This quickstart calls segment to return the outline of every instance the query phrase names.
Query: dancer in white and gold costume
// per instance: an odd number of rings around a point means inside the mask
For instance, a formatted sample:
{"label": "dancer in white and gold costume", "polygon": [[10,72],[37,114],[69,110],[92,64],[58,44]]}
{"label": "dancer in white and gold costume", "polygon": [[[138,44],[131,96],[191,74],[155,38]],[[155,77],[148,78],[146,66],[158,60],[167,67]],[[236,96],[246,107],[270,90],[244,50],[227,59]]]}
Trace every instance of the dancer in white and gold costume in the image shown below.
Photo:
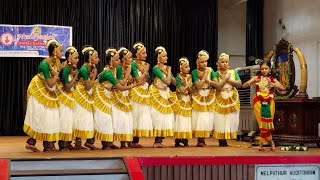
{"label": "dancer in white and gold costume", "polygon": [[133,54],[134,60],[131,65],[131,75],[133,76],[135,84],[139,83],[142,84],[130,90],[130,97],[132,101],[133,107],[133,139],[132,143],[130,147],[135,148],[139,148],[143,147],[139,144],[139,137],[153,137],[153,128],[151,115],[150,102],[150,96],[148,92],[149,88],[149,82],[148,84],[149,77],[148,73],[150,66],[150,64],[146,62],[147,55],[145,46],[142,43],[138,42],[133,45]]}
{"label": "dancer in white and gold costume", "polygon": [[214,111],[215,91],[211,86],[216,86],[217,82],[217,76],[213,69],[207,66],[207,62],[209,58],[208,51],[202,50],[198,53],[196,62],[197,64],[197,69],[193,70],[191,74],[192,74],[192,78],[194,83],[195,89],[192,96],[192,129],[194,137],[198,138],[197,147],[207,147],[204,139],[209,137],[213,130],[214,118]]}
{"label": "dancer in white and gold costume", "polygon": [[[192,114],[192,105],[191,101],[192,87],[193,86],[192,82],[192,78],[190,74],[189,75],[190,70],[189,61],[186,57],[183,57],[179,59],[180,68],[180,72],[176,77],[176,92],[178,99],[177,103],[174,107],[175,114],[174,137],[176,138],[175,141],[175,147],[189,147],[188,143],[188,139],[192,138],[191,116]],[[182,142],[183,146],[180,144]]]}
{"label": "dancer in white and gold costume", "polygon": [[66,49],[65,57],[68,64],[65,68],[63,68],[60,74],[60,80],[62,80],[58,82],[58,95],[60,103],[60,135],[58,144],[59,146],[59,150],[74,150],[73,146],[71,145],[74,119],[74,101],[73,94],[77,80],[78,73],[77,64],[79,60],[79,55],[76,48],[71,46]]}
{"label": "dancer in white and gold costume", "polygon": [[153,67],[152,72],[154,76],[153,84],[149,87],[151,110],[151,114],[153,121],[153,125],[155,140],[154,147],[167,147],[162,144],[163,137],[169,137],[174,135],[174,114],[173,107],[177,100],[175,93],[171,92],[168,86],[172,83],[175,84],[175,80],[171,72],[171,67],[166,65],[168,59],[166,51],[164,47],[160,46],[155,49],[155,57],[157,61],[157,65]]}
{"label": "dancer in white and gold costume", "polygon": [[75,106],[74,129],[73,134],[76,138],[75,149],[87,149],[81,146],[81,139],[86,139],[86,143],[84,145],[92,150],[98,149],[94,145],[94,130],[93,109],[94,111],[92,94],[93,90],[92,87],[93,87],[97,74],[97,70],[95,66],[99,61],[98,52],[94,50],[94,48],[90,46],[86,46],[82,49],[82,53],[84,56],[85,63],[79,70],[78,77],[79,81],[78,81],[76,89],[74,92]]}
{"label": "dancer in white and gold costume", "polygon": [[[133,137],[133,114],[132,116],[133,107],[131,101],[129,97],[129,89],[114,89],[112,93],[111,99],[112,105],[112,113],[114,133],[114,141],[121,141],[121,148],[127,148],[126,142],[129,146],[132,141]],[[118,52],[121,63],[116,68],[116,75],[117,79],[122,86],[126,86],[132,83],[133,79],[131,73],[132,53],[128,49],[124,48],[119,48]],[[135,86],[133,83],[131,87]]]}
{"label": "dancer in white and gold costume", "polygon": [[42,140],[44,148],[43,151],[46,152],[53,152],[58,150],[54,147],[54,142],[59,140],[60,125],[59,116],[59,101],[56,92],[56,84],[59,78],[59,74],[62,69],[66,66],[66,63],[60,64],[60,60],[59,60],[62,56],[62,45],[55,40],[49,40],[47,43],[48,53],[49,51],[49,57],[43,60],[40,64],[38,68],[38,74],[34,76],[29,85],[27,93],[27,109],[23,128],[24,132],[30,136],[30,137],[27,141],[26,149],[30,150],[34,152],[40,151],[35,147],[36,140]]}
{"label": "dancer in white and gold costume", "polygon": [[217,72],[219,76],[218,78],[219,84],[216,91],[215,111],[214,132],[214,138],[219,139],[219,146],[227,146],[227,139],[234,139],[236,138],[239,125],[239,120],[240,102],[238,92],[236,88],[241,87],[242,83],[238,74],[235,70],[229,68],[229,55],[222,53],[218,59],[218,70]]}
{"label": "dancer in white and gold costume", "polygon": [[98,75],[98,79],[94,86],[94,103],[95,109],[94,113],[95,131],[95,138],[101,140],[103,150],[110,149],[117,149],[118,147],[113,144],[114,136],[113,122],[112,113],[112,105],[111,101],[112,93],[112,89],[127,90],[133,86],[122,86],[119,82],[116,77],[116,68],[120,64],[119,55],[115,48],[108,48],[106,51],[106,59],[108,63],[105,67],[103,71]]}

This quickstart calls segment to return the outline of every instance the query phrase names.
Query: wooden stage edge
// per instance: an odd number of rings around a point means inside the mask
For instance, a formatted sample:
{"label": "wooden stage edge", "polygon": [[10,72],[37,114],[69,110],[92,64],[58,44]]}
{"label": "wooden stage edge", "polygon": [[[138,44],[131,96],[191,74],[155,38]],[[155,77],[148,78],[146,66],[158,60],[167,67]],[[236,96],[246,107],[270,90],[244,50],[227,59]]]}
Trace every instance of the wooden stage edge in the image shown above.
{"label": "wooden stage edge", "polygon": [[[205,140],[209,147],[205,148],[195,147],[196,143],[196,139],[190,139],[189,143],[192,147],[184,148],[178,148],[174,147],[174,138],[165,138],[163,143],[169,147],[167,148],[152,148],[154,138],[140,138],[140,144],[144,146],[144,148],[134,149],[135,148],[110,150],[97,150],[93,151],[89,150],[75,151],[66,151],[50,153],[38,152],[37,153],[29,151],[25,149],[25,143],[28,138],[27,136],[0,136],[0,159],[30,159],[65,158],[99,158],[118,157],[155,158],[190,157],[226,157],[251,157],[253,158],[257,156],[277,156],[281,157],[298,156],[316,156],[320,158],[320,148],[309,148],[308,151],[281,151],[279,146],[274,153],[270,151],[270,147],[265,147],[265,152],[260,152],[257,147],[253,147],[250,143],[241,141],[229,140],[229,147],[219,147],[216,139],[209,138]],[[38,141],[36,146],[42,151],[42,142]],[[101,148],[101,143],[97,139],[95,145],[99,148]],[[116,145],[119,145],[119,142],[115,142]]]}

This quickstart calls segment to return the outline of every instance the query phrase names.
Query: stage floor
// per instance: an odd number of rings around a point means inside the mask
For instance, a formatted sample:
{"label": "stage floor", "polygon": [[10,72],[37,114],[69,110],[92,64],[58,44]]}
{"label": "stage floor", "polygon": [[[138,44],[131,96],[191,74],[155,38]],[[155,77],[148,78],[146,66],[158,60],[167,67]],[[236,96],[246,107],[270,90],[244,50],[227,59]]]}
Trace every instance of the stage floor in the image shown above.
{"label": "stage floor", "polygon": [[[165,138],[163,143],[169,147],[167,148],[152,148],[154,138],[141,138],[140,142],[145,148],[133,149],[100,150],[90,151],[92,150],[72,151],[67,151],[51,153],[37,152],[37,153],[29,151],[25,149],[25,143],[28,138],[27,136],[0,136],[0,158],[16,159],[27,158],[79,158],[102,157],[170,157],[193,156],[316,156],[320,155],[320,148],[311,148],[307,151],[281,151],[279,146],[277,147],[276,152],[269,152],[270,147],[265,147],[266,151],[264,152],[259,152],[257,147],[252,147],[250,143],[246,142],[231,140],[228,141],[229,147],[218,147],[218,141],[212,138],[206,139],[206,142],[209,147],[205,148],[195,147],[196,143],[196,139],[188,140],[191,147],[185,148],[182,147],[178,148],[174,147],[174,138]],[[38,149],[43,150],[41,141],[37,143]],[[101,149],[101,143],[97,139],[95,145]],[[116,145],[119,145],[119,142],[115,142]]]}

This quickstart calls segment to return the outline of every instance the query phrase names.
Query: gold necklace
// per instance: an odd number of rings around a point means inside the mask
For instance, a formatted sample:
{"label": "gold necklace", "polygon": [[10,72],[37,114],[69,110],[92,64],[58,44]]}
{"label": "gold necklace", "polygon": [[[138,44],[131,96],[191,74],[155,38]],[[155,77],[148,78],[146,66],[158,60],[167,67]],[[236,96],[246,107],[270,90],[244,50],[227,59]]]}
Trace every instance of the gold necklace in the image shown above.
{"label": "gold necklace", "polygon": [[228,70],[224,70],[223,72],[220,70],[218,70],[219,75],[224,75],[228,73]]}

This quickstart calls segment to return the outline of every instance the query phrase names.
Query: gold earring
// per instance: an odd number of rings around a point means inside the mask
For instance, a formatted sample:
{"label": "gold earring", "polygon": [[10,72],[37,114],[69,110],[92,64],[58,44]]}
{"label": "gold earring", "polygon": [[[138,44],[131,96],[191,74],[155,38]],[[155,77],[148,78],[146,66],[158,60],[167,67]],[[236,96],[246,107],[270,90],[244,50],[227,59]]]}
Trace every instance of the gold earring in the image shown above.
{"label": "gold earring", "polygon": [[54,59],[58,58],[57,57],[55,52],[54,55]]}

